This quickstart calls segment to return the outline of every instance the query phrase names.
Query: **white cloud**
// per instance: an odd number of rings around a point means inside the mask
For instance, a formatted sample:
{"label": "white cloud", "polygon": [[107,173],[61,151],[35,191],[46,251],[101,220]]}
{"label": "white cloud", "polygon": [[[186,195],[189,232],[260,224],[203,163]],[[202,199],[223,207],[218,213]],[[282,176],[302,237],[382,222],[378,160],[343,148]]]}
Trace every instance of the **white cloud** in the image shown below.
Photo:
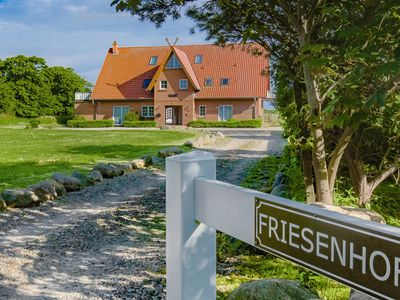
{"label": "white cloud", "polygon": [[88,9],[88,7],[83,5],[68,5],[63,7],[65,8],[64,9],[72,13],[83,13],[87,11]]}

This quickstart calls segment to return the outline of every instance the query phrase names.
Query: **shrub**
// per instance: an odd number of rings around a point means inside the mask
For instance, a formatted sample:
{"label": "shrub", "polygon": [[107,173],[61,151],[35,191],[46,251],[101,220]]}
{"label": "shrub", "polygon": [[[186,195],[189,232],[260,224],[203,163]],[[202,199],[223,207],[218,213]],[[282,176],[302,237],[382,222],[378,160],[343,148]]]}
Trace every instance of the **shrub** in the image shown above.
{"label": "shrub", "polygon": [[111,127],[114,125],[114,121],[111,119],[107,120],[69,120],[67,121],[67,125],[68,127],[77,128],[94,128]]}
{"label": "shrub", "polygon": [[257,119],[239,120],[231,119],[227,121],[214,121],[200,120],[196,120],[189,122],[189,127],[200,128],[220,127],[233,128],[257,128],[261,127],[262,123],[262,119]]}
{"label": "shrub", "polygon": [[79,115],[75,115],[72,119],[73,120],[86,120],[84,116]]}
{"label": "shrub", "polygon": [[126,113],[124,117],[124,120],[127,121],[139,121],[139,116],[137,112],[135,111],[129,111],[131,112]]}
{"label": "shrub", "polygon": [[41,116],[36,119],[39,120],[40,124],[53,124],[57,123],[57,121],[56,117],[52,116]]}
{"label": "shrub", "polygon": [[40,120],[36,119],[31,119],[27,125],[26,124],[26,129],[34,129],[38,128],[40,124]]}
{"label": "shrub", "polygon": [[123,123],[123,127],[142,127],[140,128],[147,127],[156,127],[157,125],[156,121],[124,121]]}
{"label": "shrub", "polygon": [[71,120],[75,117],[72,115],[63,115],[59,116],[56,116],[57,123],[60,124],[66,125],[67,123],[67,121]]}

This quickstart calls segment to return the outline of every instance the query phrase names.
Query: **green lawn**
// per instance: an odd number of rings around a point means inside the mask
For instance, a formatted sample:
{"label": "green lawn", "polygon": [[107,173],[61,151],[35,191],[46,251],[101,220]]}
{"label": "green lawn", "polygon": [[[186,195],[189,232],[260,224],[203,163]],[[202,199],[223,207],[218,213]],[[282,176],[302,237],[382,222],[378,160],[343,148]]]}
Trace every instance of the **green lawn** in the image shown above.
{"label": "green lawn", "polygon": [[15,187],[24,187],[50,177],[53,172],[59,171],[68,173],[74,170],[89,170],[98,161],[127,161],[149,153],[156,153],[160,148],[176,145],[181,145],[195,134],[190,132],[168,131],[119,131],[115,130],[109,131],[85,131],[13,129],[0,128],[0,190]]}

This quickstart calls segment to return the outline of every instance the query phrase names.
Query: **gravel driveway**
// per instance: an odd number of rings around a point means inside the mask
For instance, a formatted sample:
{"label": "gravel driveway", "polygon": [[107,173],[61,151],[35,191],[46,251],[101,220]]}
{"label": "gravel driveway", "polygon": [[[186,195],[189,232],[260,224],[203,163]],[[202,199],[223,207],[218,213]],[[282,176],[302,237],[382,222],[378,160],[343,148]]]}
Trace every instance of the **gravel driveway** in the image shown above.
{"label": "gravel driveway", "polygon": [[[55,202],[49,202],[37,208],[11,211],[0,215],[0,299],[143,299],[165,299],[165,173],[155,170],[140,170],[67,195]],[[218,179],[239,184],[247,169],[256,160],[268,154],[274,154],[280,151],[284,144],[279,130],[236,130],[223,132],[228,137],[203,150],[214,152],[218,159]]]}

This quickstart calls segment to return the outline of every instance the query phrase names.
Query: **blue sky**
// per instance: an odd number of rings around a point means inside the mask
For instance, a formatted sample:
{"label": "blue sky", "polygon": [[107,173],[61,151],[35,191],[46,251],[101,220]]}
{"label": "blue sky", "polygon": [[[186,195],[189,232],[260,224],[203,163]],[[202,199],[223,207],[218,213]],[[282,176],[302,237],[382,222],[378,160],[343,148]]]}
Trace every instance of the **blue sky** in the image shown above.
{"label": "blue sky", "polygon": [[110,5],[111,0],[0,0],[0,59],[21,54],[28,56],[34,55],[45,58],[49,66],[58,65],[71,67],[94,84],[104,59],[106,52],[114,40],[118,41],[121,46],[164,45],[166,36],[172,40],[176,37],[180,37],[179,44],[205,43],[205,35],[201,33],[190,34],[189,30],[194,24],[186,18],[178,21],[168,21],[161,29],[156,29],[153,24],[140,22],[135,18],[126,13],[116,13]]}

